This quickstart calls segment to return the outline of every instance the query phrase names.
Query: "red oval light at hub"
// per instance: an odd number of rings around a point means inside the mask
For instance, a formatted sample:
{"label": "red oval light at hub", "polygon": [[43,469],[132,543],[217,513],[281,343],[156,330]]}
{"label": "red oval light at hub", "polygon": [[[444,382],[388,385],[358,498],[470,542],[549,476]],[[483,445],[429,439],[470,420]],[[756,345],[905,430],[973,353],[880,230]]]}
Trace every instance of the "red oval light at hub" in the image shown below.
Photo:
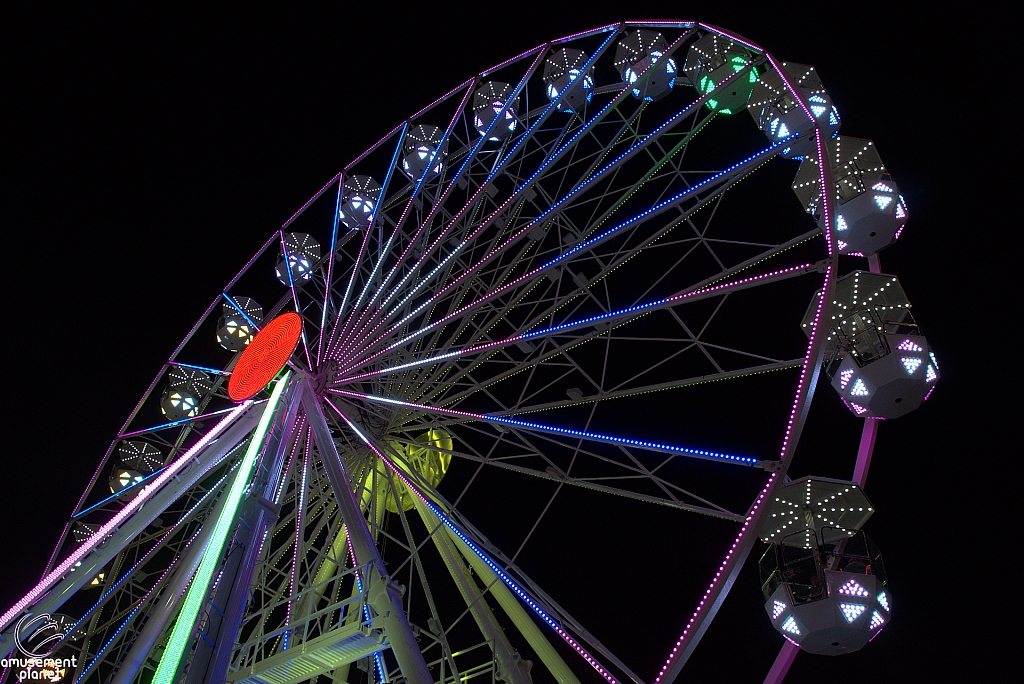
{"label": "red oval light at hub", "polygon": [[268,385],[284,366],[297,346],[302,330],[302,319],[297,313],[289,312],[280,315],[265,324],[243,351],[235,365],[228,383],[228,395],[234,401],[241,402],[254,396]]}

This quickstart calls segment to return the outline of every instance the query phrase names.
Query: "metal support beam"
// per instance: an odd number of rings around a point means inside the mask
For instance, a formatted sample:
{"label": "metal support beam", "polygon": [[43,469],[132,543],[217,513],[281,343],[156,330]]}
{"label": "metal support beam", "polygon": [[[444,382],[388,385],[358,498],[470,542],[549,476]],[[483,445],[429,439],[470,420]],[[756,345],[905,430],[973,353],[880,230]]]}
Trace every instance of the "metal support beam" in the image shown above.
{"label": "metal support beam", "polygon": [[528,668],[514,650],[479,589],[468,573],[465,562],[451,539],[443,530],[447,529],[436,515],[430,511],[418,496],[410,496],[426,528],[432,532],[431,536],[451,576],[485,639],[491,643],[494,658],[498,665],[498,678],[510,684],[530,684],[532,680]]}
{"label": "metal support beam", "polygon": [[[165,589],[159,603],[154,608],[136,637],[130,651],[116,672],[111,684],[131,684],[139,670],[153,653],[154,647],[171,618],[177,615],[180,604],[205,552],[214,528],[214,524],[205,524],[194,541],[190,544],[175,573],[173,579]],[[210,523],[217,520],[222,512],[225,499],[223,493],[206,519]]]}
{"label": "metal support beam", "polygon": [[[747,519],[723,562],[655,681],[655,684],[671,684],[679,674],[726,598],[757,538],[756,532],[769,508],[760,504],[771,497],[784,479],[774,472],[748,513]],[[788,425],[781,449],[781,471],[785,472],[791,464],[806,421],[823,362],[827,326],[836,279],[834,261],[830,260],[826,269],[819,305]],[[820,129],[814,129],[821,175],[822,201],[826,225],[830,225],[837,206],[835,188],[824,138]],[[835,231],[828,231],[829,255],[838,254]]]}
{"label": "metal support beam", "polygon": [[339,507],[349,533],[357,565],[367,565],[366,579],[369,604],[377,614],[390,646],[407,681],[413,684],[433,684],[432,678],[414,637],[402,604],[401,592],[388,576],[369,529],[360,509],[354,491],[332,437],[319,399],[310,385],[308,377],[302,380],[305,390],[302,394],[302,403],[312,430],[313,438],[319,450]]}
{"label": "metal support beam", "polygon": [[779,684],[783,680],[796,656],[800,652],[800,647],[786,639],[771,669],[765,679],[763,684]]}
{"label": "metal support beam", "polygon": [[[64,602],[101,571],[103,567],[140,534],[172,503],[181,497],[246,438],[262,416],[265,404],[259,402],[236,414],[230,414],[216,439],[211,439],[194,453],[185,452],[189,460],[171,478],[162,483],[158,491],[140,494],[145,500],[127,519],[110,531],[106,539],[98,540],[94,548],[80,559],[81,565],[58,580],[41,599],[25,608],[35,614],[57,612]],[[16,620],[12,620],[0,643],[0,657],[8,655],[14,647],[13,626]]]}
{"label": "metal support beam", "polygon": [[579,684],[579,680],[561,657],[530,616],[508,588],[497,576],[461,539],[445,526],[444,530],[452,541],[457,545],[461,553],[484,583],[548,670],[559,684]]}
{"label": "metal support beam", "polygon": [[[226,674],[250,592],[252,581],[260,556],[264,537],[279,517],[279,508],[274,500],[275,492],[282,475],[298,416],[302,386],[293,381],[282,400],[279,412],[284,411],[283,420],[274,419],[261,460],[249,498],[240,517],[242,523],[237,526],[233,543],[233,557],[228,558],[232,568],[226,567],[213,600],[218,609],[210,612],[207,633],[215,643],[212,652],[201,639],[188,674],[189,682],[223,682]],[[232,573],[230,582],[226,581],[229,568]]]}

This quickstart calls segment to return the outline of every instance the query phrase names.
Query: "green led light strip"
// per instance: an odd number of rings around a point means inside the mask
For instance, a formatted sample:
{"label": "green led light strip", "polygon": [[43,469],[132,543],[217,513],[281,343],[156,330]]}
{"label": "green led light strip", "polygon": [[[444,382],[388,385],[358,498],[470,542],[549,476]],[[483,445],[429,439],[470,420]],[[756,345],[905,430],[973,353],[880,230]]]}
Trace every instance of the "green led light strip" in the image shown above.
{"label": "green led light strip", "polygon": [[254,467],[260,450],[284,388],[290,375],[290,370],[280,378],[262,415],[230,488],[222,511],[194,579],[191,584],[167,645],[153,679],[152,684],[171,684],[179,667],[182,656],[192,636],[194,626],[214,572],[220,562],[223,549]]}

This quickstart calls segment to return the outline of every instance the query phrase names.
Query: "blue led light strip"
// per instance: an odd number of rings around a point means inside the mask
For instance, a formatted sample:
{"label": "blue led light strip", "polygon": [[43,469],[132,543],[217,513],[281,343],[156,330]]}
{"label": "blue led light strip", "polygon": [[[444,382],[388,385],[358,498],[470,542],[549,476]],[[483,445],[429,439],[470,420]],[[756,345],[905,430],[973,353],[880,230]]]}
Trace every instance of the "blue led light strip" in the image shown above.
{"label": "blue led light strip", "polygon": [[466,535],[430,500],[404,476],[403,472],[399,469],[371,443],[358,427],[353,423],[328,400],[326,401],[359,437],[418,498],[455,534],[518,596],[547,624],[611,684],[619,684],[618,680],[598,661],[592,656],[542,608],[508,575],[496,564]]}
{"label": "blue led light strip", "polygon": [[382,397],[334,389],[327,391],[343,396],[436,412],[459,417],[463,417],[558,434],[571,436],[627,446],[637,446],[694,457],[755,466],[760,460],[754,458],[704,450],[612,436],[596,433],[544,425],[510,418],[479,414],[431,406]]}
{"label": "blue led light strip", "polygon": [[[530,278],[582,249],[607,238],[619,231],[643,220],[649,216],[676,203],[696,195],[699,190],[711,183],[762,157],[772,154],[783,145],[800,136],[797,132],[785,139],[777,142],[724,170],[631,218],[603,232],[539,267],[525,274],[437,321],[421,327],[378,352],[362,360],[363,364],[430,331],[476,306],[503,293],[519,283]],[[390,330],[395,330],[416,316],[436,299],[444,294],[464,276],[459,277],[440,292],[426,301],[395,324]],[[523,227],[510,240],[486,257],[481,262],[490,259],[541,219],[537,219]],[[371,347],[386,337],[386,333],[370,343]],[[342,372],[350,371],[354,366],[350,366]]]}
{"label": "blue led light strip", "polygon": [[357,375],[344,377],[343,381],[352,382],[366,378],[382,375],[451,358],[495,348],[577,327],[591,325],[596,322],[630,314],[654,310],[662,306],[700,295],[715,293],[725,293],[731,288],[742,288],[767,279],[798,275],[811,268],[812,264],[803,264],[798,266],[787,268],[718,285],[706,285],[691,291],[621,309],[607,313],[593,316],[496,341],[465,348]]}

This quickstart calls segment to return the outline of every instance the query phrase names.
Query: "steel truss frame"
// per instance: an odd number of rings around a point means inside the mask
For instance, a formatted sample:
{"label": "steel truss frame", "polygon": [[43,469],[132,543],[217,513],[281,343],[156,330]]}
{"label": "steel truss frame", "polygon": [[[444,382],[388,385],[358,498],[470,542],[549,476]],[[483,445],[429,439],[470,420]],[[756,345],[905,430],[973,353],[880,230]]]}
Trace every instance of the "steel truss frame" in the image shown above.
{"label": "steel truss frame", "polygon": [[[211,304],[157,375],[102,460],[58,544],[38,593],[3,615],[0,655],[13,650],[12,628],[22,614],[54,611],[105,568],[106,582],[63,648],[79,657],[73,681],[134,682],[155,666],[173,620],[175,601],[191,582],[210,522],[222,515],[223,491],[264,407],[263,399],[233,409],[223,392],[234,358],[215,369],[188,363],[190,350],[220,304],[234,305],[277,249],[287,259],[286,229],[314,231],[330,245],[307,280],[293,280],[265,317],[295,309],[305,322],[286,400],[276,409],[245,504],[238,513],[219,577],[234,578],[209,588],[181,676],[189,681],[300,682],[323,675],[345,682],[361,662],[369,681],[455,682],[483,676],[524,684],[532,678],[517,649],[530,649],[556,681],[575,683],[580,661],[610,682],[673,682],[708,627],[751,550],[763,507],[794,457],[820,370],[824,337],[815,323],[808,346],[764,343],[770,337],[727,327],[751,306],[821,290],[817,321],[827,315],[836,276],[834,235],[795,218],[759,231],[726,217],[734,194],[763,176],[786,142],[762,143],[735,159],[702,143],[721,122],[704,92],[647,104],[601,70],[623,31],[656,28],[669,36],[664,59],[681,60],[697,37],[710,31],[748,48],[749,61],[718,87],[731,87],[754,70],[778,68],[770,54],[734,35],[695,22],[614,24],[536,47],[462,84],[401,124],[338,174],[272,236]],[[608,629],[590,630],[532,579],[525,552],[558,496],[566,488],[736,523],[740,532],[660,672],[643,678],[605,642]],[[794,375],[795,392],[778,454],[739,455],[628,434],[630,406],[658,408],[662,396],[678,397],[721,382],[749,382],[770,373]],[[491,472],[547,486],[547,502],[511,554],[471,522],[474,484]],[[575,114],[562,112],[538,88],[544,57],[562,44],[586,49],[597,80],[593,102]],[[145,422],[165,372],[176,363],[213,372],[213,385],[195,418],[155,427]],[[515,83],[501,114],[520,98],[517,133],[493,145],[475,130],[466,106],[479,83],[494,78]],[[142,438],[165,452],[165,466],[140,486],[101,497],[119,442]],[[399,162],[412,125],[446,121],[438,151],[444,170],[408,179]],[[348,230],[338,221],[344,179],[361,172],[382,178],[380,196],[364,230]],[[430,429],[451,433],[454,446],[433,448],[469,474],[451,488],[425,478],[410,455]],[[717,499],[694,476],[691,460],[702,461],[750,495],[744,508]],[[836,204],[827,162],[820,158],[826,227]],[[72,530],[120,521],[77,546]],[[327,202],[332,222],[310,218]],[[825,154],[820,130],[810,127],[819,153]],[[63,567],[77,552],[81,566]]]}

